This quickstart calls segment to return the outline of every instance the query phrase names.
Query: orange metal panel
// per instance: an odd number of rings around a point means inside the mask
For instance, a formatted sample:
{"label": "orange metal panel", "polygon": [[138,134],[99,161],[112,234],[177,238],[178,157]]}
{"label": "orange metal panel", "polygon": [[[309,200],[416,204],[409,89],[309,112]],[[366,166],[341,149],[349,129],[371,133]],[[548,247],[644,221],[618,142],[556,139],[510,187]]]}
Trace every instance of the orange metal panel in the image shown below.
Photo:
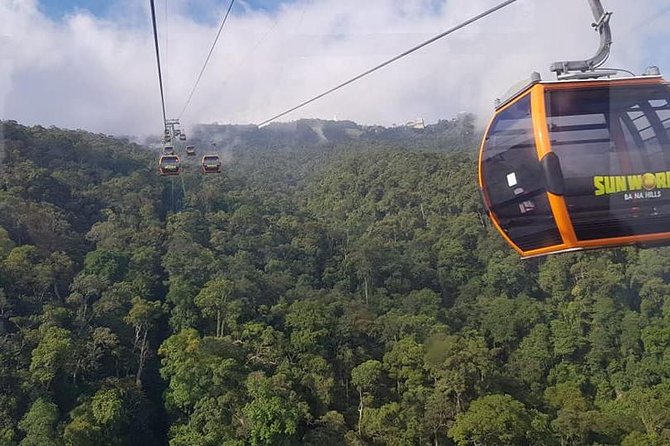
{"label": "orange metal panel", "polygon": [[[542,160],[545,155],[551,152],[551,145],[548,132],[548,127],[546,114],[545,89],[543,84],[538,84],[533,87],[531,91],[531,103],[532,119],[538,156],[538,160]],[[567,210],[567,206],[563,197],[547,192],[548,199],[558,228],[564,243],[568,248],[575,247],[577,243],[577,239]]]}
{"label": "orange metal panel", "polygon": [[555,90],[573,89],[615,86],[633,86],[656,85],[668,84],[662,77],[648,77],[650,78],[639,77],[635,78],[625,78],[598,80],[578,81],[563,81],[541,84],[545,90]]}
{"label": "orange metal panel", "polygon": [[[482,194],[486,194],[484,187],[482,175],[482,169],[483,155],[486,143],[486,138],[489,133],[490,129],[498,113],[495,113],[489,122],[485,130],[483,139],[480,146],[478,160],[478,181],[480,189],[482,192]],[[489,205],[488,196],[486,196],[486,207],[490,206]]]}
{"label": "orange metal panel", "polygon": [[664,233],[659,233],[642,235],[619,237],[583,241],[579,242],[579,247],[589,248],[614,245],[623,245],[648,242],[653,242],[666,240],[670,240],[670,232],[666,232]]}

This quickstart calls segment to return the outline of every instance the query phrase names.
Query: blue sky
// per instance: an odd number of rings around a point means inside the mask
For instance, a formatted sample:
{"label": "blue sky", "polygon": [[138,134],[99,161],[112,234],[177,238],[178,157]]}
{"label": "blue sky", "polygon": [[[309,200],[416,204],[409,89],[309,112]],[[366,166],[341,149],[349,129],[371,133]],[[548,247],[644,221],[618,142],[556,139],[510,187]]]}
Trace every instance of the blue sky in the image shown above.
{"label": "blue sky", "polygon": [[[117,2],[112,0],[40,0],[39,2],[41,11],[52,19],[59,20],[72,12],[85,10],[98,17],[105,17],[114,12],[114,9],[118,7]],[[269,11],[275,11],[282,3],[290,3],[290,1],[274,0],[238,0],[234,10],[239,13],[247,8],[254,10]],[[202,18],[206,16],[207,9],[213,6],[225,7],[229,4],[229,0],[188,0],[188,5],[193,14],[194,18]],[[166,0],[155,0],[157,9],[162,10]]]}
{"label": "blue sky", "polygon": [[42,0],[40,3],[40,8],[45,14],[54,19],[59,19],[72,12],[78,10],[87,10],[97,16],[105,16],[109,11],[111,6],[111,2],[107,0]]}

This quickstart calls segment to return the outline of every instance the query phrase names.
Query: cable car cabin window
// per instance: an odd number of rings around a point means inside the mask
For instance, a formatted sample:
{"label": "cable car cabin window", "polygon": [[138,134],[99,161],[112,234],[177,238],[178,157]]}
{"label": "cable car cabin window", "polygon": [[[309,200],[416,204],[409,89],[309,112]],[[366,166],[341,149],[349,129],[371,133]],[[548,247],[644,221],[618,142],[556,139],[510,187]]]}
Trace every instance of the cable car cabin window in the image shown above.
{"label": "cable car cabin window", "polygon": [[526,251],[561,244],[562,240],[551,211],[546,192],[544,179],[537,155],[532,124],[529,94],[499,113],[492,123],[486,138],[481,168],[484,187],[485,202],[506,234],[521,250]]}
{"label": "cable car cabin window", "polygon": [[665,232],[670,232],[670,92],[669,86],[652,86],[614,86],[599,88],[583,88],[572,90],[550,90],[546,93],[548,122],[552,149],[559,158],[565,182],[565,198],[578,240],[590,240]]}

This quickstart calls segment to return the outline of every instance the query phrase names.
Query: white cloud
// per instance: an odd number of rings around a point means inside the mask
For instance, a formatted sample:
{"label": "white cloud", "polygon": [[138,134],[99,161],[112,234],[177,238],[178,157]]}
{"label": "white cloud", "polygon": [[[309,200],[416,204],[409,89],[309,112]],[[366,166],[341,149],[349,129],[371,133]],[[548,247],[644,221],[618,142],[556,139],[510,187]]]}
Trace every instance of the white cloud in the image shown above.
{"label": "white cloud", "polygon": [[[367,0],[297,0],[268,13],[241,7],[231,17],[198,91],[184,117],[184,123],[213,122],[255,123],[286,109],[496,4],[498,0]],[[36,0],[0,0],[0,118],[117,134],[143,134],[160,132],[161,114],[147,6],[132,0],[117,0],[117,12],[104,20],[79,11],[56,22],[39,13]],[[597,35],[590,29],[591,17],[586,0],[520,0],[516,4],[314,104],[284,118],[288,120],[303,117],[350,119],[365,123],[391,124],[423,116],[428,121],[451,117],[463,109],[488,115],[493,99],[532,71],[540,71],[548,78],[547,66],[554,60],[590,57],[597,46]],[[670,53],[667,49],[670,27],[667,0],[603,0],[607,8],[616,12],[613,21],[615,44],[610,65],[641,71],[650,63],[658,64],[666,73],[670,72]],[[199,21],[189,16],[189,0],[170,0],[169,37],[165,62],[168,110],[171,117],[179,113],[204,59],[226,5],[210,0],[199,0],[211,6],[211,16]],[[163,0],[157,0],[161,31],[166,31]]]}

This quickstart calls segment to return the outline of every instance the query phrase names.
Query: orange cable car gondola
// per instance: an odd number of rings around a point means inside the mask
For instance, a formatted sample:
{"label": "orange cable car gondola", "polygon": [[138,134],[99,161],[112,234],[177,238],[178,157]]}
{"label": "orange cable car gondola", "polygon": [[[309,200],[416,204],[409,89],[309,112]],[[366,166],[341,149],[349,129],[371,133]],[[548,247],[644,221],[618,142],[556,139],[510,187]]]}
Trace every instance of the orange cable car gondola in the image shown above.
{"label": "orange cable car gondola", "polygon": [[222,164],[218,155],[214,155],[210,154],[211,155],[204,155],[202,159],[202,166],[201,166],[203,174],[221,173],[222,169],[221,168]]}
{"label": "orange cable car gondola", "polygon": [[479,162],[479,181],[485,205],[494,224],[508,242],[523,256],[541,255],[580,249],[670,241],[670,86],[659,76],[616,79],[545,82],[536,81],[498,109],[485,135]]}
{"label": "orange cable car gondola", "polygon": [[174,146],[170,143],[166,143],[163,147],[163,155],[174,155],[175,153]]}
{"label": "orange cable car gondola", "polygon": [[[557,63],[551,68],[566,80],[543,82],[537,74],[519,91],[498,106],[495,114],[485,133],[479,155],[479,183],[485,207],[494,225],[508,243],[522,256],[529,257],[577,250],[632,245],[648,246],[670,244],[670,87],[654,68],[641,77],[603,79],[592,69],[609,53],[610,37],[608,27],[600,47],[608,50],[590,61]],[[606,26],[610,16],[599,8],[593,12],[600,14],[599,26]],[[591,4],[599,6],[599,0],[589,0]],[[564,75],[575,69],[581,73]]]}
{"label": "orange cable car gondola", "polygon": [[160,175],[164,176],[179,175],[181,171],[181,163],[179,157],[176,155],[162,155],[159,160],[159,171]]}

